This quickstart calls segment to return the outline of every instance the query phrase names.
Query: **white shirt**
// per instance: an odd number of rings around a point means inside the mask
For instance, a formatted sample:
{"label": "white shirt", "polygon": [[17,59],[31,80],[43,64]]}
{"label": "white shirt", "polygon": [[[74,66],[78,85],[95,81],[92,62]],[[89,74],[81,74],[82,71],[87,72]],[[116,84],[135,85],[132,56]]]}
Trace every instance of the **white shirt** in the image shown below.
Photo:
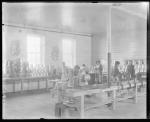
{"label": "white shirt", "polygon": [[144,68],[145,68],[143,64],[141,65],[139,65],[139,72],[144,72]]}
{"label": "white shirt", "polygon": [[64,66],[62,66],[62,73],[61,80],[65,81],[67,78],[66,67]]}
{"label": "white shirt", "polygon": [[147,72],[147,68],[145,63],[144,68],[144,72]]}
{"label": "white shirt", "polygon": [[88,81],[90,80],[90,75],[86,74],[85,76],[85,80]]}
{"label": "white shirt", "polygon": [[141,72],[144,72],[144,69],[145,67],[143,63],[141,66]]}
{"label": "white shirt", "polygon": [[118,70],[119,68],[119,72],[123,72],[123,66],[119,65]]}
{"label": "white shirt", "polygon": [[139,71],[139,66],[137,65],[134,66],[135,72],[136,75]]}
{"label": "white shirt", "polygon": [[90,73],[94,73],[95,71],[94,72],[94,67],[91,67],[90,72]]}
{"label": "white shirt", "polygon": [[126,72],[127,70],[127,65],[124,65],[123,68],[123,72]]}
{"label": "white shirt", "polygon": [[86,74],[86,68],[85,67],[81,67],[81,74],[84,75]]}

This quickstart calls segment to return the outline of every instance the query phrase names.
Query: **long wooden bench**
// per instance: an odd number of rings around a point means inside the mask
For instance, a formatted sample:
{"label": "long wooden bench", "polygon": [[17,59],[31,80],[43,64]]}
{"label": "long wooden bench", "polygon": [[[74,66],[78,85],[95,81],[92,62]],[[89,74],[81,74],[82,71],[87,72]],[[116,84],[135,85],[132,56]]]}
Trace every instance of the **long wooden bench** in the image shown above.
{"label": "long wooden bench", "polygon": [[[80,109],[80,114],[81,118],[84,118],[84,112],[87,110],[89,110],[96,107],[101,107],[99,106],[105,105],[109,103],[113,104],[112,105],[113,110],[117,109],[116,108],[116,106],[117,102],[128,99],[129,98],[133,98],[135,104],[136,102],[137,104],[138,90],[137,92],[138,87],[144,84],[145,86],[146,84],[146,82],[142,83],[141,82],[135,83],[137,82],[133,83],[128,82],[128,84],[124,84],[123,86],[113,86],[109,88],[100,88],[85,90],[87,89],[68,89],[67,93],[65,95],[69,97],[80,97],[81,102],[77,103],[81,105],[78,105],[80,108],[79,111]],[[93,104],[89,105],[91,104],[86,104],[85,100],[85,96],[88,95],[102,93],[108,93],[106,92],[112,93],[112,96],[106,101],[102,103],[98,102],[100,103]],[[134,93],[133,95],[122,98],[118,98],[117,96],[117,92],[118,90],[122,90],[123,89],[134,89]],[[71,107],[78,106],[76,105],[71,105]],[[69,107],[69,104],[68,105]]]}
{"label": "long wooden bench", "polygon": [[21,92],[33,90],[45,89],[46,90],[52,87],[53,87],[53,82],[59,81],[57,80],[52,80],[51,78],[47,77],[30,77],[26,78],[22,77],[23,78],[3,78],[3,93],[12,93]]}

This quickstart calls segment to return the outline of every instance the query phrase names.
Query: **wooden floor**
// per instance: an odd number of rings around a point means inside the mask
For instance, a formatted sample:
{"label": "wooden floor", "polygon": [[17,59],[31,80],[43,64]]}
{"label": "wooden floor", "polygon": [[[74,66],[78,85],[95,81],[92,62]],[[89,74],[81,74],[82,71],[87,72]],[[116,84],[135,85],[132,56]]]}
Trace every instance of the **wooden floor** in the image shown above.
{"label": "wooden floor", "polygon": [[[49,93],[40,93],[36,94],[32,94],[12,97],[6,98],[4,103],[3,106],[3,118],[6,119],[38,119],[43,118],[50,119],[54,118],[54,107],[53,100],[49,98]],[[146,118],[146,96],[142,96],[138,97],[138,103],[136,104],[133,103],[132,100],[129,99],[129,100],[122,101],[118,103],[117,104],[116,110],[113,110],[109,109],[106,107],[105,106],[97,108],[94,108],[85,112],[85,118],[90,118],[109,119],[125,119],[132,118],[136,119],[141,118]]]}

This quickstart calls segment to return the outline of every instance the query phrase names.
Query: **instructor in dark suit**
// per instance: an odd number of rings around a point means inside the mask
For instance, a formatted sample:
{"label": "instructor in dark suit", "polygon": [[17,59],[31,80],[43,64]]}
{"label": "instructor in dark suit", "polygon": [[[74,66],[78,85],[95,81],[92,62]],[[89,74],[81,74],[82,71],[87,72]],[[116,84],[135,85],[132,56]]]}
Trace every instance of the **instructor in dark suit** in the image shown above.
{"label": "instructor in dark suit", "polygon": [[130,59],[128,66],[127,65],[127,70],[128,80],[133,80],[135,77],[135,70],[134,65],[133,65],[131,60]]}

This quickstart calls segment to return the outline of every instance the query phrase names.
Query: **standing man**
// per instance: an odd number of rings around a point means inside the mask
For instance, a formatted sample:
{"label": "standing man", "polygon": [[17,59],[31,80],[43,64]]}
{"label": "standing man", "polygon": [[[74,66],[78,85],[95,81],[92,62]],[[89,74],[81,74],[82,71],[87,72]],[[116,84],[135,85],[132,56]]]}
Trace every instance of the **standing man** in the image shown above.
{"label": "standing man", "polygon": [[80,68],[77,64],[74,68],[73,72],[74,76],[78,76]]}
{"label": "standing man", "polygon": [[124,80],[127,80],[127,74],[128,76],[127,71],[128,61],[125,61],[124,64],[123,68],[123,72]]}
{"label": "standing man", "polygon": [[102,83],[102,75],[103,67],[100,60],[96,61],[96,68],[95,66],[96,74],[96,78],[98,81],[98,83]]}
{"label": "standing man", "polygon": [[121,74],[119,70],[119,67],[120,63],[121,62],[117,61],[116,60],[113,72],[113,76],[115,79],[116,81],[117,79],[118,84],[120,84],[121,78]]}
{"label": "standing man", "polygon": [[80,68],[77,64],[74,68],[73,73],[73,81],[74,87],[78,87],[80,85],[79,82],[79,78],[80,72],[79,73],[80,69]]}
{"label": "standing man", "polygon": [[139,75],[140,77],[139,72],[139,66],[137,61],[136,61],[134,66],[135,72],[135,77],[138,81],[139,79]]}
{"label": "standing man", "polygon": [[87,69],[86,65],[84,64],[83,64],[80,70],[81,74],[81,81],[84,82],[85,82],[85,77]]}
{"label": "standing man", "polygon": [[129,79],[127,80],[131,80],[135,78],[135,72],[134,65],[132,63],[132,59],[131,61],[130,59],[129,64],[127,67],[128,77]]}
{"label": "standing man", "polygon": [[61,80],[63,81],[67,81],[68,77],[67,76],[67,68],[65,64],[65,62],[63,62],[62,65],[62,73]]}
{"label": "standing man", "polygon": [[[119,61],[115,61],[115,65],[113,69],[113,77],[115,81],[117,84],[117,86],[120,86],[121,84],[121,71],[120,73],[119,68],[120,62]],[[119,91],[120,93],[120,90]]]}

